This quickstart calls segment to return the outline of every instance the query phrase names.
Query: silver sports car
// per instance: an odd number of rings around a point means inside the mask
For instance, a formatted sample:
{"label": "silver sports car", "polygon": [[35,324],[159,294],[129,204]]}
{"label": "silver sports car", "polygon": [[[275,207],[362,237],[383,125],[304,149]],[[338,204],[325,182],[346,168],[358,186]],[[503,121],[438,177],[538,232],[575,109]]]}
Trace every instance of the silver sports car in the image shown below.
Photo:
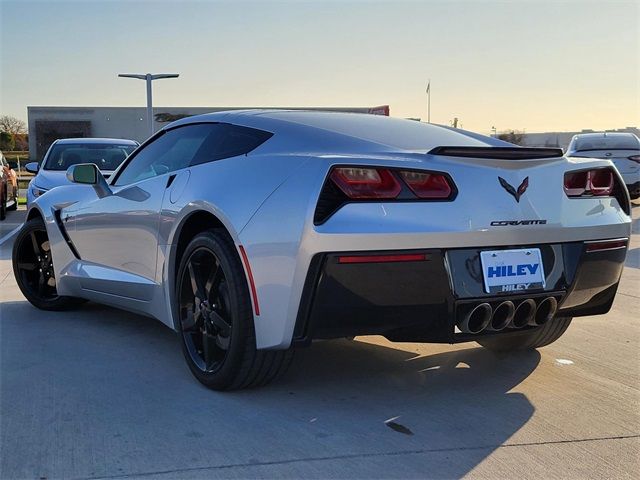
{"label": "silver sports car", "polygon": [[187,365],[200,382],[214,389],[231,389],[265,384],[286,371],[295,348],[317,340],[376,333],[396,342],[475,342],[494,350],[541,348],[561,337],[574,317],[607,313],[613,302],[628,246],[631,224],[628,192],[610,160],[564,157],[561,150],[522,148],[472,133],[413,121],[361,114],[251,110],[201,115],[173,122],[136,149],[106,182],[94,164],[73,165],[66,172],[73,185],[58,187],[38,197],[28,211],[28,219],[14,243],[13,262],[17,282],[28,301],[40,309],[63,309],[91,300],[153,317],[179,332]]}

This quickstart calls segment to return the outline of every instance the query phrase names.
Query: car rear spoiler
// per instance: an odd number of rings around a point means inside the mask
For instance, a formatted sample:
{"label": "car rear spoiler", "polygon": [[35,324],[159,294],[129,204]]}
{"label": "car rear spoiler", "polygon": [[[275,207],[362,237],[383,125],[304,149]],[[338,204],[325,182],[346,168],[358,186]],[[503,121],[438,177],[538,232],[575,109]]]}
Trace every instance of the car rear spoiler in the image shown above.
{"label": "car rear spoiler", "polygon": [[427,153],[433,155],[438,155],[458,157],[484,158],[493,159],[519,160],[538,159],[562,157],[564,151],[560,148],[543,148],[521,147],[481,147],[459,146],[438,146]]}

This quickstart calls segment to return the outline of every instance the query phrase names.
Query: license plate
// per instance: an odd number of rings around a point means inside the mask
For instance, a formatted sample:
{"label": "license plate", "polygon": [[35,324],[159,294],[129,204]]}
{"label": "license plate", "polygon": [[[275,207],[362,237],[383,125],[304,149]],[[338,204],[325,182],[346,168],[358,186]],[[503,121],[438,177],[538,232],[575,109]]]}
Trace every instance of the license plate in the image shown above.
{"label": "license plate", "polygon": [[485,251],[480,253],[485,289],[487,293],[515,292],[539,289],[545,288],[545,278],[540,249],[536,248],[524,249]]}

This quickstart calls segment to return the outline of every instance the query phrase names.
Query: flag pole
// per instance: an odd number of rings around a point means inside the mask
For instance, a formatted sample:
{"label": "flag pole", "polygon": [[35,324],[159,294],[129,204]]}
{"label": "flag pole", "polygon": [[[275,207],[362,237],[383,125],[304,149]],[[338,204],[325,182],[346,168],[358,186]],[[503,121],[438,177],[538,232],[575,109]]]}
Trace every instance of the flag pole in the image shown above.
{"label": "flag pole", "polygon": [[427,91],[428,101],[428,123],[431,123],[430,114],[430,95],[431,97],[430,88],[430,78],[428,81]]}

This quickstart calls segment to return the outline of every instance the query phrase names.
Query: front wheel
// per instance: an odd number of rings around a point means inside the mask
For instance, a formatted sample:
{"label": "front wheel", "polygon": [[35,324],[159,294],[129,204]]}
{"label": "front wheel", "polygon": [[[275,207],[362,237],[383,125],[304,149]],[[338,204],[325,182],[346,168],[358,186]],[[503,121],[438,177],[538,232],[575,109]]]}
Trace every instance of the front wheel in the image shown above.
{"label": "front wheel", "polygon": [[30,303],[40,309],[47,310],[62,310],[76,305],[84,301],[73,297],[57,295],[56,280],[54,272],[52,254],[45,224],[41,218],[35,218],[26,222],[18,234],[14,242],[12,256],[13,268],[16,281],[23,294]]}
{"label": "front wheel", "polygon": [[488,349],[495,351],[504,352],[520,350],[530,350],[546,346],[554,342],[564,334],[572,321],[572,317],[557,317],[552,320],[530,332],[524,332],[520,335],[508,336],[501,336],[499,335],[481,340],[477,340],[479,344]]}
{"label": "front wheel", "polygon": [[244,271],[234,244],[224,231],[215,229],[198,234],[188,245],[181,259],[177,280],[177,312],[183,353],[193,375],[204,385],[215,390],[228,390],[265,385],[284,373],[292,361],[293,350],[257,350],[251,300]]}

